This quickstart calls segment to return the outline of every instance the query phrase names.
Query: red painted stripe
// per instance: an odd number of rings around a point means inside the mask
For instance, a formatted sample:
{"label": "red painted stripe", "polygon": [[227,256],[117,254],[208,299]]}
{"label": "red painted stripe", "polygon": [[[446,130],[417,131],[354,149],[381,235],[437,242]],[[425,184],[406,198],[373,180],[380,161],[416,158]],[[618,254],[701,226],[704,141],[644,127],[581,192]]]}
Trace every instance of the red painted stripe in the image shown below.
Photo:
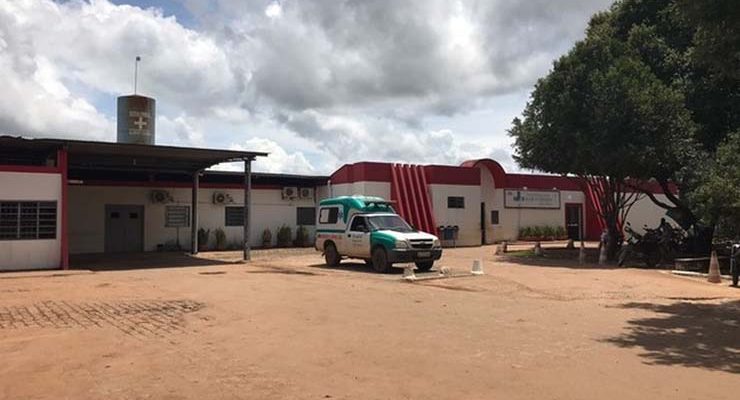
{"label": "red painted stripe", "polygon": [[391,200],[395,202],[395,208],[399,208],[399,209],[395,211],[400,212],[400,208],[399,199],[398,176],[397,169],[395,165],[391,165]]}
{"label": "red painted stripe", "polygon": [[[100,186],[123,187],[143,187],[166,188],[191,188],[193,183],[181,182],[162,181],[148,182],[124,181],[85,180],[80,183],[72,183],[81,186]],[[244,183],[199,183],[199,188],[216,189],[235,189],[244,190]],[[280,190],[284,187],[281,185],[257,185],[253,184],[251,188],[261,190]]]}
{"label": "red painted stripe", "polygon": [[429,216],[429,210],[427,206],[427,193],[426,186],[422,184],[423,177],[424,175],[423,168],[419,166],[414,166],[414,174],[416,186],[417,193],[419,193],[420,207],[422,211],[422,225],[424,231],[430,233],[434,233],[431,222]]}
{"label": "red painted stripe", "polygon": [[68,155],[67,150],[63,149],[57,151],[57,168],[61,175],[61,203],[60,212],[61,216],[60,239],[60,268],[65,270],[69,268],[69,252],[68,229]]}
{"label": "red painted stripe", "polygon": [[10,172],[33,173],[60,173],[60,169],[58,167],[38,166],[16,165],[0,165],[0,172]]}
{"label": "red painted stripe", "polygon": [[428,218],[430,229],[430,233],[438,234],[436,224],[432,201],[431,200],[429,192],[429,186],[426,178],[426,174],[423,167],[420,175],[422,187],[423,192],[424,196],[425,207],[427,211]]}
{"label": "red painted stripe", "polygon": [[418,227],[420,222],[420,218],[417,200],[416,192],[413,186],[413,181],[412,170],[410,165],[404,165],[403,169],[406,176],[406,185],[407,197],[409,197],[410,204],[412,212],[411,221],[414,225]]}
{"label": "red painted stripe", "polygon": [[405,220],[410,220],[411,216],[410,210],[408,206],[408,198],[406,195],[406,186],[405,179],[403,171],[403,166],[399,164],[395,164],[394,166],[397,170],[399,179],[399,193],[398,191],[399,198],[399,202],[400,214]]}

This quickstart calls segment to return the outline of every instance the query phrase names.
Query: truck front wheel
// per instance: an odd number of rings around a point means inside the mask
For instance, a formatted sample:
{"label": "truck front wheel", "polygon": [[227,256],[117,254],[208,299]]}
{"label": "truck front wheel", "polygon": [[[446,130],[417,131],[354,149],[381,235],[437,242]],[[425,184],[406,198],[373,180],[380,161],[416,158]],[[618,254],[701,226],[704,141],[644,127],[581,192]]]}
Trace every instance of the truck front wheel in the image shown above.
{"label": "truck front wheel", "polygon": [[434,265],[434,261],[421,261],[415,263],[417,269],[423,272],[429,271],[433,266]]}
{"label": "truck front wheel", "polygon": [[330,242],[326,246],[324,252],[326,266],[327,265],[331,267],[335,267],[339,265],[341,258],[334,244]]}
{"label": "truck front wheel", "polygon": [[372,253],[372,266],[375,271],[381,273],[385,273],[391,268],[391,264],[388,260],[387,253],[384,248],[380,247],[376,247]]}

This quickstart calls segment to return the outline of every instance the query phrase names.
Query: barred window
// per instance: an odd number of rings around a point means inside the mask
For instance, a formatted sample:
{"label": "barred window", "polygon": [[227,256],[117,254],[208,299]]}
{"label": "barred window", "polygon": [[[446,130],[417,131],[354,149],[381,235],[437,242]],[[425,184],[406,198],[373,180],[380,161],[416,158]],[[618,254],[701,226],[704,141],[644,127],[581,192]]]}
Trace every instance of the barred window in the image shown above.
{"label": "barred window", "polygon": [[190,227],[190,206],[166,206],[165,211],[165,227]]}
{"label": "barred window", "polygon": [[244,207],[225,207],[225,226],[244,226]]}
{"label": "barred window", "polygon": [[297,207],[296,210],[297,216],[296,220],[298,226],[314,226],[316,218],[316,209],[313,207]]}
{"label": "barred window", "polygon": [[57,202],[17,201],[0,201],[0,240],[21,240],[44,239],[55,239],[57,226]]}
{"label": "barred window", "polygon": [[449,196],[447,200],[448,204],[448,208],[461,208],[459,209],[465,208],[465,198],[460,196]]}

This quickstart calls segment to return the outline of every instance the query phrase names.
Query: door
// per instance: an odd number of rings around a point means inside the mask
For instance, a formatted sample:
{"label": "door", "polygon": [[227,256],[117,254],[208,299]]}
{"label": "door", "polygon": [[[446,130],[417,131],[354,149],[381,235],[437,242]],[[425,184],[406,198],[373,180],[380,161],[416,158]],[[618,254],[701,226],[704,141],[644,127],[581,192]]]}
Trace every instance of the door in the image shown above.
{"label": "door", "polygon": [[485,202],[481,202],[480,207],[480,215],[481,237],[481,245],[485,245],[486,243],[486,225],[485,218],[486,214],[485,209]]}
{"label": "door", "polygon": [[144,207],[139,205],[105,205],[105,252],[110,253],[133,252],[140,252],[144,251],[143,232]]}
{"label": "door", "polygon": [[360,258],[370,258],[370,235],[371,235],[365,216],[355,216],[352,220],[350,227],[347,234],[348,244],[348,255]]}
{"label": "door", "polygon": [[565,209],[565,221],[567,233],[569,239],[577,240],[581,240],[582,226],[582,204],[566,204]]}

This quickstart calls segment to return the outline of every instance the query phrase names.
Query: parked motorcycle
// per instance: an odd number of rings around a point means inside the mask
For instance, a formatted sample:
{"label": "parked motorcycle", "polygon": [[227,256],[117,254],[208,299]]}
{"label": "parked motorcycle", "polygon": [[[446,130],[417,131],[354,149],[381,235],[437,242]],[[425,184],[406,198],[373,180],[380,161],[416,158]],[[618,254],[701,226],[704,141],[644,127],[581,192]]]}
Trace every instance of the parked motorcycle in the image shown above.
{"label": "parked motorcycle", "polygon": [[648,268],[653,268],[663,262],[671,262],[679,252],[683,236],[683,232],[665,223],[656,228],[643,227],[645,234],[640,234],[633,230],[629,222],[624,227],[627,237],[618,255],[618,265],[623,266],[627,259],[634,257],[641,258]]}

